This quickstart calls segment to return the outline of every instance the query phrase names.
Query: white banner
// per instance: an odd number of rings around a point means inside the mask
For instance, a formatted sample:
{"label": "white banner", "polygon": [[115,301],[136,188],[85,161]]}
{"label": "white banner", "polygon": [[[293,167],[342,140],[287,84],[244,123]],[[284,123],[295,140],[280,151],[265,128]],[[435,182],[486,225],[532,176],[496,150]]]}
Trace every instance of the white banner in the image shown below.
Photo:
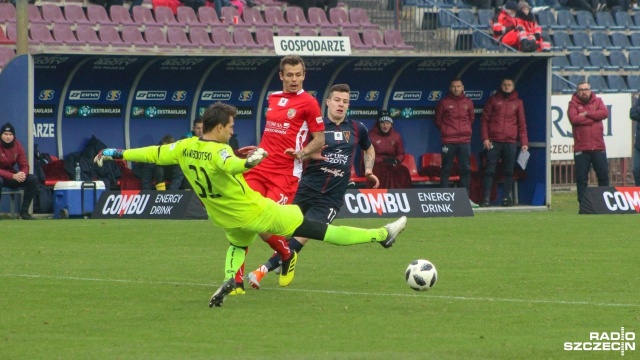
{"label": "white banner", "polygon": [[[627,158],[632,156],[632,122],[629,117],[629,111],[631,104],[632,94],[620,93],[622,94],[598,94],[609,109],[609,118],[603,121],[604,129],[604,136],[608,158]],[[552,105],[551,112],[551,140],[550,149],[552,161],[559,160],[573,160],[573,141],[572,128],[568,118],[568,105],[572,95],[552,95],[551,100]]]}
{"label": "white banner", "polygon": [[347,56],[351,55],[350,39],[346,36],[342,37],[318,36],[274,36],[273,38],[276,54],[281,55],[297,54],[303,56]]}

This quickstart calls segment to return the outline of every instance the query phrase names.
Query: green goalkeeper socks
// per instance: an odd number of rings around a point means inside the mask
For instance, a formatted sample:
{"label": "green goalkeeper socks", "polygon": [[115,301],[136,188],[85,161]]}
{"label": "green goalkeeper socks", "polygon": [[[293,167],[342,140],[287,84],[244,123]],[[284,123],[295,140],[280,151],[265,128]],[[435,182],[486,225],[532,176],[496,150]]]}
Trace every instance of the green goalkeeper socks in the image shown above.
{"label": "green goalkeeper socks", "polygon": [[227,252],[225,263],[225,281],[235,277],[235,275],[245,260],[246,249],[242,247],[238,247],[233,245],[230,245]]}
{"label": "green goalkeeper socks", "polygon": [[386,239],[388,233],[384,227],[376,229],[366,229],[344,226],[339,226],[329,225],[323,241],[333,244],[342,246],[373,242],[379,242]]}

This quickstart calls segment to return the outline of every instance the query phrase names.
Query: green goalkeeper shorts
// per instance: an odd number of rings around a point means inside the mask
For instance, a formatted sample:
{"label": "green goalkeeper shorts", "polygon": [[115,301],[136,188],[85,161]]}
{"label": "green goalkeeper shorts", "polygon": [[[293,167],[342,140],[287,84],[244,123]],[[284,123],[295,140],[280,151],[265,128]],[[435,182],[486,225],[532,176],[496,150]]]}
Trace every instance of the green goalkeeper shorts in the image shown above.
{"label": "green goalkeeper shorts", "polygon": [[281,205],[269,200],[268,204],[259,216],[254,220],[242,228],[225,229],[226,236],[231,244],[241,247],[246,247],[252,244],[260,233],[280,235],[290,237],[293,233],[301,224],[303,220],[303,215],[300,209],[297,205]]}

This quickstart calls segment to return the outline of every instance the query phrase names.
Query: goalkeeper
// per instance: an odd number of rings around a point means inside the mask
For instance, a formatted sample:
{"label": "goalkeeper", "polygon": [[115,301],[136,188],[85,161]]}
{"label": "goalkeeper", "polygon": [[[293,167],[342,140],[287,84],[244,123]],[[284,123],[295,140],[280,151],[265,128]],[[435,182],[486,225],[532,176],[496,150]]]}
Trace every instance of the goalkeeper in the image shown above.
{"label": "goalkeeper", "polygon": [[103,149],[94,160],[100,167],[104,160],[118,159],[167,165],[178,164],[206,208],[209,217],[215,225],[223,228],[230,243],[225,260],[225,276],[223,284],[214,293],[208,306],[221,306],[226,295],[235,289],[236,283],[234,277],[238,269],[245,259],[245,249],[254,242],[258,234],[264,239],[274,234],[288,237],[298,236],[325,241],[337,245],[349,245],[376,242],[387,248],[392,246],[397,236],[406,226],[406,216],[377,229],[364,229],[342,226],[335,226],[304,218],[297,205],[282,205],[263,197],[248,186],[242,173],[259,164],[268,154],[262,149],[258,148],[245,159],[237,158],[227,143],[233,134],[234,118],[237,112],[236,107],[218,102],[208,108],[203,114],[204,134],[201,138],[184,139],[172,144],[127,150],[119,149]]}

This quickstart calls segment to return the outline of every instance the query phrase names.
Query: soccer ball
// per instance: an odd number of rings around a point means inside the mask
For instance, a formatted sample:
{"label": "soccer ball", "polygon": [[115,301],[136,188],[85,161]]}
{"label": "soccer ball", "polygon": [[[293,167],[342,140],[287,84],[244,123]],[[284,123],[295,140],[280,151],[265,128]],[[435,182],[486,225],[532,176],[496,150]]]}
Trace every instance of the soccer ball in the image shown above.
{"label": "soccer ball", "polygon": [[419,291],[425,291],[431,289],[436,284],[437,278],[437,271],[434,265],[429,260],[419,259],[411,262],[407,268],[405,274],[406,283],[414,290]]}

